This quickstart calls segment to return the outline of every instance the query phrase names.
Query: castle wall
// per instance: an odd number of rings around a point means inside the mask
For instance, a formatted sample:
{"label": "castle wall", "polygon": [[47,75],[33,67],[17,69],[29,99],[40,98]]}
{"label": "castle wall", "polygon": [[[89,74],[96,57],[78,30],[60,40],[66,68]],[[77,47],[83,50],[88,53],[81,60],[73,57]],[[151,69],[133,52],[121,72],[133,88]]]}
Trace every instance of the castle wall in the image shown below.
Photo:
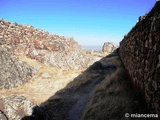
{"label": "castle wall", "polygon": [[133,79],[133,80],[136,86],[137,85],[144,91],[146,100],[147,100],[149,109],[154,112],[160,113],[160,2],[157,2],[152,10],[146,15],[141,17],[139,21],[132,29],[124,38],[121,42],[120,45],[120,54],[121,58],[124,63],[125,66],[128,70],[130,75]]}

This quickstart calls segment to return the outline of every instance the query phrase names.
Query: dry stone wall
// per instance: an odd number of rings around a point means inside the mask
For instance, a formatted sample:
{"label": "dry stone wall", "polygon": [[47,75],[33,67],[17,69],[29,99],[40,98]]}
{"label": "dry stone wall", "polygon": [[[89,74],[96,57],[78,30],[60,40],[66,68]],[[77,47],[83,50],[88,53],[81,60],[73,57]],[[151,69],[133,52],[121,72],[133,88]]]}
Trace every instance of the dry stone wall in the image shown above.
{"label": "dry stone wall", "polygon": [[10,47],[14,52],[16,54],[26,55],[32,59],[35,59],[39,61],[48,65],[55,66],[64,69],[80,69],[88,66],[94,62],[95,60],[92,55],[88,55],[86,51],[72,38],[49,33],[49,32],[39,29],[29,25],[21,25],[16,23],[12,23],[2,19],[0,21],[0,45],[6,45]]}
{"label": "dry stone wall", "polygon": [[147,100],[148,104],[148,106],[153,113],[158,112],[156,113],[160,113],[160,2],[157,1],[157,2],[151,11],[141,20],[136,24],[133,28],[124,38],[121,42],[120,45],[120,54],[121,58],[124,63],[125,67],[128,69],[129,73],[133,79],[134,83],[139,86],[144,91],[146,100]]}

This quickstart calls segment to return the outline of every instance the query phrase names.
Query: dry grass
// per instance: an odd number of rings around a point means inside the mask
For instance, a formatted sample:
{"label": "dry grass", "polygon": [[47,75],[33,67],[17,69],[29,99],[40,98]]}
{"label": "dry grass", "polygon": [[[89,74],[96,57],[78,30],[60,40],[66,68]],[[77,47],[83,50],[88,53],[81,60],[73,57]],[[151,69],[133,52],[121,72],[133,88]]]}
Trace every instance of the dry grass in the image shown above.
{"label": "dry grass", "polygon": [[[44,120],[47,119],[60,120],[64,120],[69,117],[68,116],[69,111],[79,98],[80,100],[81,98],[81,96],[79,95],[75,96],[74,94],[77,90],[78,89],[82,88],[85,84],[90,83],[98,74],[91,73],[88,71],[84,71],[83,73],[76,77],[75,78],[72,82],[71,80],[70,83],[68,83],[66,87],[60,90],[56,90],[58,91],[54,94],[48,99],[38,107],[36,108],[34,108],[35,113],[35,115],[33,111],[33,113],[34,117],[38,119],[43,118]],[[37,111],[43,111],[43,114],[42,114]],[[50,117],[48,118],[46,118],[46,115]],[[29,120],[27,119],[30,119],[26,117],[25,119]],[[57,83],[59,81],[58,79]]]}
{"label": "dry grass", "polygon": [[[65,94],[65,91],[71,90],[69,91],[75,91],[77,89],[90,82],[95,78],[97,77],[104,76],[104,75],[97,72],[98,73],[94,73],[92,72],[88,69],[84,71],[81,73],[81,74],[74,78],[74,80],[67,84],[67,86],[62,90]],[[100,61],[103,65],[107,64],[105,65],[114,65],[116,67],[123,66],[122,62],[121,61],[119,56],[112,56],[114,57],[106,58],[106,57],[100,60]]]}
{"label": "dry grass", "polygon": [[106,57],[101,59],[100,61],[102,64],[113,65],[117,67],[119,67],[123,65],[122,60],[121,62],[120,56],[116,55],[118,56],[107,57],[109,58]]}
{"label": "dry grass", "polygon": [[[42,110],[49,113],[52,119],[63,119],[67,117],[68,113],[68,109],[70,109],[77,99],[81,99],[80,95],[73,98],[73,94],[81,88],[87,84],[90,84],[94,78],[105,76],[105,73],[93,73],[88,69],[83,72],[81,70],[77,71],[72,70],[68,71],[63,71],[56,68],[45,65],[35,60],[30,59],[24,56],[20,56],[19,59],[27,63],[32,66],[39,66],[40,68],[36,75],[28,82],[23,85],[19,87],[7,90],[0,90],[1,98],[13,94],[17,94],[22,95],[26,97],[38,105],[43,102],[45,102],[41,106],[33,111]],[[82,120],[109,120],[114,119],[119,120],[123,119],[126,112],[129,113],[137,109],[138,102],[135,98],[137,93],[136,93],[129,76],[127,72],[124,68],[119,56],[113,56],[104,58],[99,61],[104,65],[112,65],[118,67],[116,71],[109,76],[107,75],[103,81],[97,85],[92,94],[83,111]],[[51,76],[47,78],[43,77],[44,72]],[[44,113],[41,118],[46,117]],[[37,114],[40,115],[41,113]]]}
{"label": "dry grass", "polygon": [[70,82],[66,87],[67,91],[68,89],[73,91],[84,85],[89,82],[91,82],[91,80],[92,80],[98,76],[99,76],[99,74],[88,72],[90,71],[85,71],[83,72],[78,76],[73,80],[75,81]]}
{"label": "dry grass", "polygon": [[119,67],[111,76],[107,76],[104,81],[99,84],[95,89],[92,94],[83,112],[83,117],[82,115],[81,120],[123,120],[126,118],[124,117],[125,113],[135,113],[140,112],[138,111],[143,109],[139,106],[138,105],[139,101],[136,99],[139,97],[140,93],[136,92],[135,88],[134,88],[130,78],[127,72],[123,67]]}
{"label": "dry grass", "polygon": [[[54,95],[58,90],[62,89],[76,77],[82,72],[80,70],[74,71],[75,70],[65,71],[60,70],[57,68],[48,66],[41,63],[35,60],[30,59],[24,56],[21,56],[19,57],[20,61],[26,62],[31,66],[39,66],[40,68],[38,72],[33,77],[30,81],[18,87],[7,90],[0,90],[1,98],[8,96],[12,94],[17,94],[22,95],[26,97],[30,100],[37,104],[39,104],[45,101],[50,97]],[[46,73],[50,75],[50,77],[48,78],[44,78],[41,76],[45,73]]]}
{"label": "dry grass", "polygon": [[[7,90],[6,89],[2,89],[0,90],[1,98],[14,94],[22,95],[26,97],[33,102],[38,105],[45,101],[52,96],[58,91],[64,88],[66,88],[66,90],[70,89],[74,90],[91,80],[98,75],[96,74],[87,72],[87,71],[82,73],[82,70],[76,70],[62,71],[62,70],[55,67],[48,66],[33,59],[28,58],[25,56],[19,56],[19,60],[25,62],[31,66],[33,66],[31,67],[37,66],[40,68],[37,73],[33,76],[31,80],[28,82],[18,87]],[[43,78],[43,74],[46,73],[50,75],[50,77],[48,78]],[[73,81],[74,79],[74,83]],[[65,92],[65,89],[64,90]]]}
{"label": "dry grass", "polygon": [[[27,83],[17,88],[10,90],[12,93],[17,92],[19,92],[15,94],[22,94],[39,105],[41,103],[42,103],[41,106],[45,106],[46,107],[35,108],[34,112],[40,109],[41,110],[49,112],[52,111],[50,115],[52,118],[53,119],[58,119],[65,118],[68,112],[68,108],[70,108],[73,104],[75,101],[71,96],[69,97],[66,95],[70,94],[71,90],[73,92],[80,87],[81,87],[88,82],[89,82],[99,74],[91,73],[89,71],[85,71],[83,72],[80,70],[76,71],[72,70],[68,71],[63,71],[56,69],[57,68],[47,66],[37,62],[36,60],[31,60],[27,58],[24,57],[24,59],[22,56],[21,60],[26,62],[33,66],[38,65],[36,66],[41,66],[40,70],[38,72],[34,77],[34,78]],[[51,78],[47,79],[42,79],[42,77],[41,77],[43,73],[48,73],[52,75]],[[41,118],[45,117],[42,114]],[[3,92],[6,94],[6,91]],[[62,112],[63,110],[63,114]]]}
{"label": "dry grass", "polygon": [[[67,118],[68,114],[69,111],[76,102],[77,100],[82,99],[79,90],[83,90],[80,88],[82,88],[86,85],[90,84],[95,78],[103,78],[101,77],[106,75],[105,74],[97,73],[93,73],[89,70],[87,68],[87,70],[83,72],[74,79],[74,80],[67,84],[67,86],[63,89],[57,92],[47,100],[43,103],[42,104],[39,108],[35,109],[35,113],[38,110],[45,111],[46,114],[50,114],[48,115],[53,119],[63,119]],[[114,65],[116,61],[118,64],[116,65],[120,65],[118,60],[120,60],[119,57],[117,57],[113,56],[115,57],[105,58],[105,59],[109,59],[109,65],[110,64]],[[39,118],[39,113],[35,114],[33,115]],[[103,64],[108,64],[107,62],[105,63],[105,60],[102,61],[104,62]],[[45,114],[41,117],[46,117]],[[75,95],[75,93],[77,94],[77,92],[79,93],[78,95]],[[104,88],[101,86],[98,87],[102,88],[100,87]],[[103,100],[102,101],[100,100],[99,102],[102,102]],[[106,79],[110,79],[108,78],[106,77]],[[117,78],[116,78],[114,79],[119,79]],[[106,89],[105,87],[104,89]],[[105,104],[104,102],[103,104]],[[112,62],[113,60],[113,63]]]}
{"label": "dry grass", "polygon": [[[79,99],[83,99],[81,95],[81,93],[85,87],[86,86],[90,84],[95,78],[105,78],[103,81],[93,87],[95,87],[94,90],[86,94],[91,95],[88,100],[83,110],[83,112],[81,116],[81,120],[123,120],[124,118],[125,113],[132,113],[141,111],[141,110],[145,105],[138,108],[138,106],[144,102],[143,100],[139,100],[141,95],[137,92],[136,91],[129,76],[127,71],[124,68],[119,56],[117,55],[112,55],[114,56],[106,57],[104,58],[99,61],[102,65],[102,70],[108,70],[103,68],[103,66],[107,66],[109,65],[117,67],[116,71],[110,75],[109,75],[104,72],[98,73],[94,73],[89,69],[88,69],[77,76],[75,76],[73,81],[73,76],[71,81],[67,80],[66,81],[67,76],[72,75],[73,71],[65,73],[67,74],[65,75],[64,73],[60,75],[54,83],[57,82],[57,85],[51,85],[54,86],[58,86],[57,92],[54,94],[48,99],[43,103],[42,103],[40,107],[35,108],[33,115],[38,119],[40,118],[49,119],[65,119],[69,117],[69,112],[75,104]],[[66,80],[65,87],[59,87],[59,84],[60,78],[63,78],[62,83]],[[46,94],[47,93],[52,93],[47,91],[53,91],[46,86]],[[44,114],[39,113],[38,111],[44,112],[42,113]],[[47,116],[48,114],[50,118],[46,118]],[[113,68],[111,66],[110,70],[115,68]],[[43,92],[44,91],[39,92],[42,94]],[[60,90],[59,88],[64,88]],[[48,85],[50,84],[44,83]],[[42,73],[44,72],[43,70]]]}

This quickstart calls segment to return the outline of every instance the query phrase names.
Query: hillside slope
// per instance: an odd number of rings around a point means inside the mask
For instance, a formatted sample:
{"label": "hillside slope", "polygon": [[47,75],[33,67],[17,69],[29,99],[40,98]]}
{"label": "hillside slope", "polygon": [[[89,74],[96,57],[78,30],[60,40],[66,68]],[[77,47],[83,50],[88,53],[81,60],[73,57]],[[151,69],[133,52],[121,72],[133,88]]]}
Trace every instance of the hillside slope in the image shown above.
{"label": "hillside slope", "polygon": [[31,114],[33,106],[38,105],[53,95],[59,90],[63,88],[76,77],[91,64],[100,59],[105,55],[97,52],[91,52],[84,49],[72,38],[63,36],[55,35],[39,29],[33,27],[29,25],[21,25],[16,23],[12,23],[2,19],[0,21],[0,65],[1,63],[0,70],[0,119],[9,119],[18,120],[22,118],[23,116]]}
{"label": "hillside slope", "polygon": [[79,69],[86,68],[90,65],[95,61],[95,57],[94,56],[90,54],[77,43],[73,38],[64,36],[60,36],[55,34],[52,34],[48,32],[34,27],[29,25],[23,25],[15,23],[12,23],[2,19],[0,21],[0,45],[6,45],[12,49],[16,55],[23,55],[28,57],[32,59],[38,60],[38,61],[47,65],[57,67],[65,70],[74,69],[78,70]]}
{"label": "hillside slope", "polygon": [[23,62],[18,61],[18,58],[15,57],[11,51],[11,49],[10,51],[7,47],[1,46],[0,47],[0,89],[7,89],[19,86],[20,85],[21,85],[29,80],[33,75],[32,68],[27,64]]}

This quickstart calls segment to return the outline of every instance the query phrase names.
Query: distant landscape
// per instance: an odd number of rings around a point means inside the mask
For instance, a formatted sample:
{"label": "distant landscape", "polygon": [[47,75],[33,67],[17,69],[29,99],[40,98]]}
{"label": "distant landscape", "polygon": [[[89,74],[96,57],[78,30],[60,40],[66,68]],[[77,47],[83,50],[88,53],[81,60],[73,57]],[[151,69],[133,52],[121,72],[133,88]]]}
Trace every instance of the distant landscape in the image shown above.
{"label": "distant landscape", "polygon": [[100,46],[95,46],[83,45],[82,47],[86,49],[87,50],[92,50],[93,52],[93,50],[102,52],[102,46],[104,45]]}

